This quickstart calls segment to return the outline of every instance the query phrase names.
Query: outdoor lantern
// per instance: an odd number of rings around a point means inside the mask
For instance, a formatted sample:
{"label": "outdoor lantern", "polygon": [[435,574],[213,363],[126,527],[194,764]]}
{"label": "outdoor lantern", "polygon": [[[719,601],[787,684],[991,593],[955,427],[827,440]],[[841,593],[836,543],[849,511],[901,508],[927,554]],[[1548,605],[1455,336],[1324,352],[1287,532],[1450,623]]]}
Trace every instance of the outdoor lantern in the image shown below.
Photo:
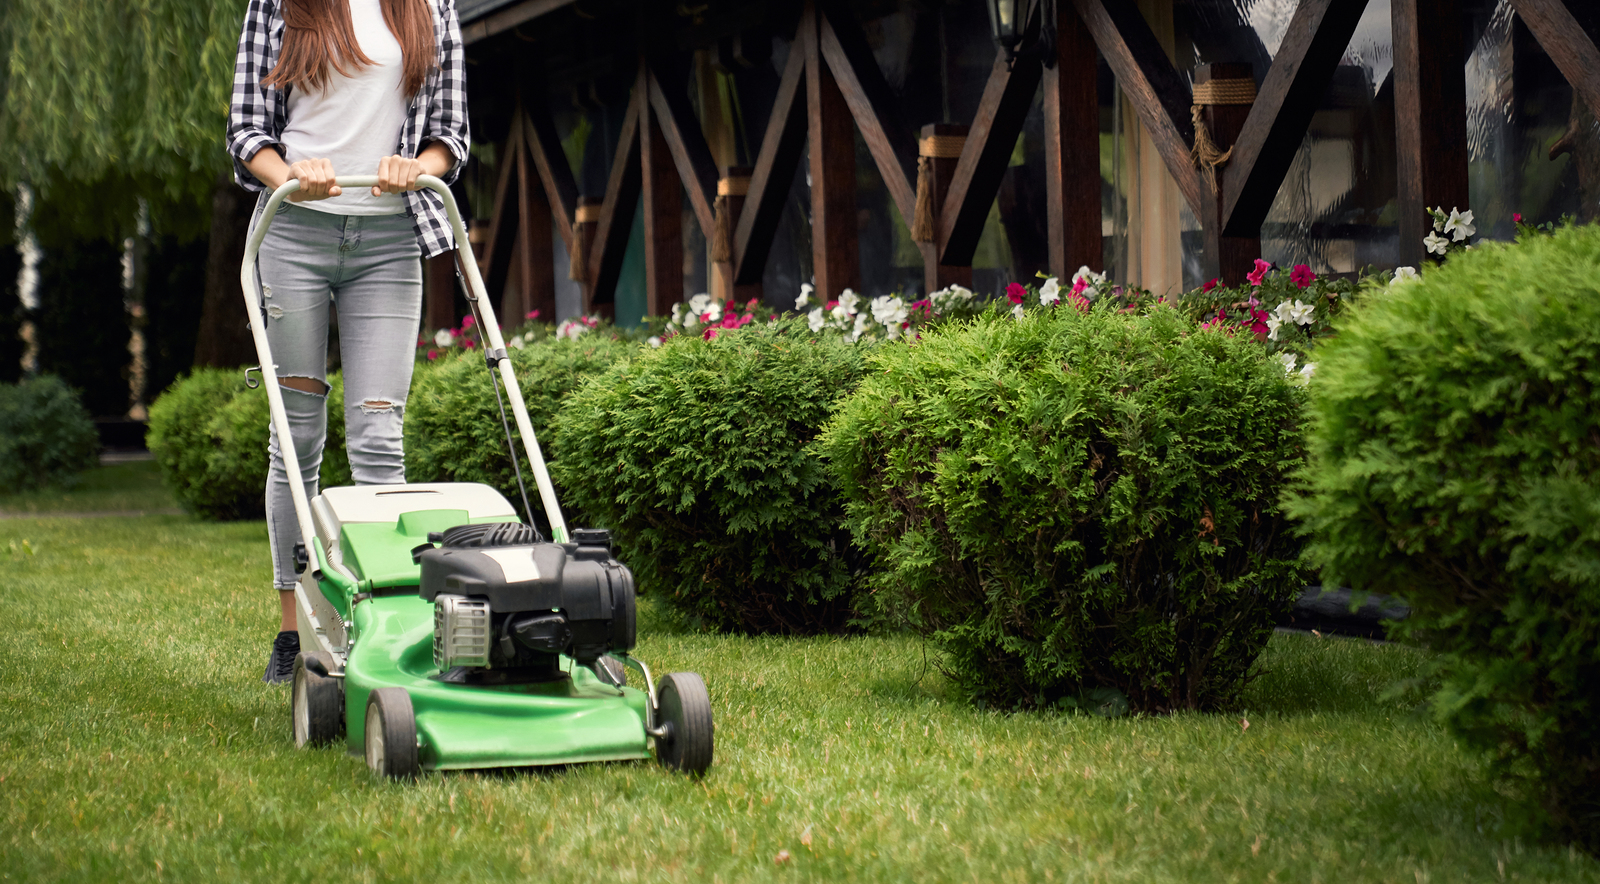
{"label": "outdoor lantern", "polygon": [[994,39],[1007,53],[1008,59],[1014,59],[1025,34],[1029,19],[1037,0],[986,0]]}

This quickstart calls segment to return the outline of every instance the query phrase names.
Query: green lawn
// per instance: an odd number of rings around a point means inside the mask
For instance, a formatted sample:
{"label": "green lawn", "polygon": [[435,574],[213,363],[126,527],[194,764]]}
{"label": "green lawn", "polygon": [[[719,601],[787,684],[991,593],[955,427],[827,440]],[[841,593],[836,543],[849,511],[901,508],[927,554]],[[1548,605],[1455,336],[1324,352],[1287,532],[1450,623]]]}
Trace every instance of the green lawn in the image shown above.
{"label": "green lawn", "polygon": [[102,466],[82,474],[74,487],[67,489],[53,488],[17,493],[0,493],[0,515],[60,513],[177,511],[179,505],[162,487],[157,463],[146,461]]}
{"label": "green lawn", "polygon": [[[779,640],[673,634],[647,601],[640,655],[659,672],[690,668],[706,676],[717,717],[717,760],[699,783],[643,763],[529,772],[429,775],[413,786],[373,781],[360,758],[336,750],[295,751],[288,740],[288,689],[258,682],[275,615],[262,523],[207,524],[182,516],[0,520],[0,596],[7,622],[0,651],[0,880],[505,881],[675,880],[707,884],[748,880],[1087,881],[1600,881],[1600,864],[1519,828],[1505,798],[1481,782],[1481,765],[1432,723],[1378,695],[1424,662],[1419,651],[1367,642],[1277,635],[1239,713],[1111,720],[978,711],[954,699],[915,641],[902,638]],[[73,510],[117,509],[86,495]]]}

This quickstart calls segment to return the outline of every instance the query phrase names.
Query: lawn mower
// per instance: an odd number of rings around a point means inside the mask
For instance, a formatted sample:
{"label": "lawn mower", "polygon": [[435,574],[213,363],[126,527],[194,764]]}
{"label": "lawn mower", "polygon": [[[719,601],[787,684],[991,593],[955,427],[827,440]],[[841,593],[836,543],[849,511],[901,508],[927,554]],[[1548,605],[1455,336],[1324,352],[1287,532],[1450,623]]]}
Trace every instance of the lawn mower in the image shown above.
{"label": "lawn mower", "polygon": [[[265,327],[268,320],[254,271],[257,253],[280,203],[300,186],[294,179],[273,191],[247,244],[241,278],[262,376],[287,473],[303,542],[294,552],[300,575],[295,591],[301,647],[292,681],[292,735],[297,747],[332,743],[342,736],[377,775],[406,780],[428,770],[539,766],[649,758],[652,745],[662,766],[699,775],[712,764],[713,717],[704,681],[695,673],[672,673],[655,682],[648,667],[631,655],[636,635],[635,585],[631,571],[616,559],[607,530],[567,529],[455,200],[437,177],[423,176],[417,182],[442,196],[460,250],[459,275],[485,340],[485,354],[527,520],[496,489],[477,483],[428,483],[328,488],[307,500]],[[501,392],[503,383],[551,535],[542,536],[530,507]],[[377,176],[338,177],[344,189],[373,187]],[[628,685],[628,669],[637,672],[644,690]]]}

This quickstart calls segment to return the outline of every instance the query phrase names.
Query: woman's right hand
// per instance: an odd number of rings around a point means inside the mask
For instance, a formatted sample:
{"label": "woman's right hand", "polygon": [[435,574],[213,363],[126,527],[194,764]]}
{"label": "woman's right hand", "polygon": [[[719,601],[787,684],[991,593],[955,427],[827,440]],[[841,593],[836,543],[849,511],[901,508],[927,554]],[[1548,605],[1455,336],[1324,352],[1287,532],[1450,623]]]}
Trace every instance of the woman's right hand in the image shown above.
{"label": "woman's right hand", "polygon": [[299,202],[323,199],[341,194],[341,188],[334,184],[335,174],[331,161],[325,158],[315,158],[297,161],[289,166],[286,179],[298,179],[301,187],[287,198],[291,201]]}

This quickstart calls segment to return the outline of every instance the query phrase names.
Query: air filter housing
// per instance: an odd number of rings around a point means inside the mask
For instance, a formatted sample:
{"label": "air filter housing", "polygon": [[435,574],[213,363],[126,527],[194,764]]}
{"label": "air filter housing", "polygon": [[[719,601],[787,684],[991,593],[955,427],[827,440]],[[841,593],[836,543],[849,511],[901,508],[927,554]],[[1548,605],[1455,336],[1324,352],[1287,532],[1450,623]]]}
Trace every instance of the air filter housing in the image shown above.
{"label": "air filter housing", "polygon": [[441,594],[434,598],[434,661],[442,670],[461,666],[472,667],[488,667],[493,634],[491,610],[488,601],[457,595]]}

